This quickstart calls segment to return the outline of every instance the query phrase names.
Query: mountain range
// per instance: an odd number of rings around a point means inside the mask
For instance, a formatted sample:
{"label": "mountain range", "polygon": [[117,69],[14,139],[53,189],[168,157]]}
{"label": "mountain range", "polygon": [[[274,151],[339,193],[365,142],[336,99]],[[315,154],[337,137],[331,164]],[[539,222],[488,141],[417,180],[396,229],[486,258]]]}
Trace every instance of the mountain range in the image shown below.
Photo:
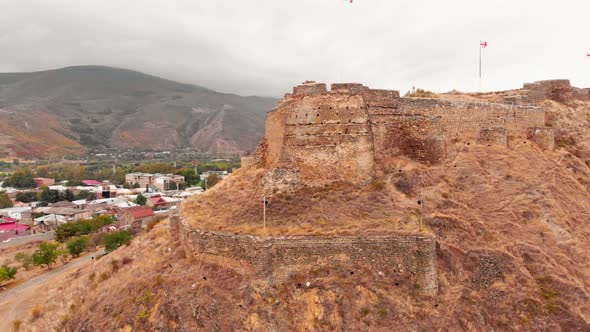
{"label": "mountain range", "polygon": [[101,66],[73,66],[59,69],[26,73],[0,73],[0,158],[51,158],[83,154],[90,151],[134,149],[144,151],[189,148],[202,152],[223,153],[241,153],[253,150],[262,136],[265,113],[273,108],[278,100],[271,98],[251,96],[247,97],[217,92],[200,86],[180,83],[130,70]]}

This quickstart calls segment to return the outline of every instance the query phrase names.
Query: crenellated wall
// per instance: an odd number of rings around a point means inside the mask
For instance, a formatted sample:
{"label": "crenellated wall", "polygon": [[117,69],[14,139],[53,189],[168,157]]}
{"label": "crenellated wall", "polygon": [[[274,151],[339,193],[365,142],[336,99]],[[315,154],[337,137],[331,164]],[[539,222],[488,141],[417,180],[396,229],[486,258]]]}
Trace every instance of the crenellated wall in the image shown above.
{"label": "crenellated wall", "polygon": [[188,255],[213,261],[220,259],[244,273],[250,273],[253,277],[278,282],[286,280],[292,275],[319,269],[333,270],[342,265],[349,267],[372,271],[376,275],[384,276],[386,282],[404,287],[409,291],[424,295],[436,295],[438,290],[436,263],[435,241],[433,237],[415,234],[400,234],[384,236],[351,236],[329,237],[302,236],[290,237],[259,237],[194,229],[179,217],[174,215],[169,223],[172,237],[180,241]]}
{"label": "crenellated wall", "polygon": [[[332,84],[329,93],[324,83],[306,82],[294,88],[293,93],[286,96],[267,117],[265,137],[257,154],[259,164],[267,168],[281,167],[299,170],[301,181],[318,184],[338,180],[363,183],[396,167],[395,158],[405,157],[427,164],[438,164],[446,158],[452,144],[459,142],[510,145],[510,141],[526,139],[529,135],[529,128],[543,128],[545,119],[543,108],[529,105],[492,103],[424,98],[400,98],[398,91],[374,90],[357,83]],[[564,82],[553,83],[553,91],[564,90]]]}

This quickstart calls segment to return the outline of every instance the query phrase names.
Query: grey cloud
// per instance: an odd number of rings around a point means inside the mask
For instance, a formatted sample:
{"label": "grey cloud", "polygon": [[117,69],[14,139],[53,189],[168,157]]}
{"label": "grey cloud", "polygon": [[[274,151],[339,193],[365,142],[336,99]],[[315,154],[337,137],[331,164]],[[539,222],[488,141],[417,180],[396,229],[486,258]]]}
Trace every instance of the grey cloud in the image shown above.
{"label": "grey cloud", "polygon": [[148,0],[109,1],[89,0],[28,0],[18,1],[0,0],[0,71],[32,71],[81,64],[102,64],[133,69],[175,80],[198,84],[223,92],[279,96],[301,81],[311,79],[329,82],[340,81],[357,81],[374,87],[406,90],[413,86],[439,91],[455,89],[471,91],[478,89],[477,70],[478,40],[485,39],[491,44],[484,52],[484,88],[490,90],[515,88],[528,81],[552,78],[570,78],[576,86],[590,86],[590,60],[584,56],[590,48],[587,25],[590,2],[581,0],[548,1],[544,0],[498,0],[485,2],[469,0],[427,1],[354,0],[353,5],[343,0],[256,1]]}

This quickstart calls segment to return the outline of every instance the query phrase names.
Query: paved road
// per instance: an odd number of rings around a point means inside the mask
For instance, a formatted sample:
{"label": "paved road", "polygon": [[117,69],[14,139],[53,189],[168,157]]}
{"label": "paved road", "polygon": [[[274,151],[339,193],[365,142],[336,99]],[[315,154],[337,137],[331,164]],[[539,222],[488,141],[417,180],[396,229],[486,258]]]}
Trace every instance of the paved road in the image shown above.
{"label": "paved road", "polygon": [[92,260],[92,258],[106,253],[103,251],[86,255],[59,267],[53,269],[41,275],[31,279],[15,287],[0,293],[0,306],[4,305],[16,296],[44,283],[48,280],[58,275],[66,273],[78,267],[79,267]]}
{"label": "paved road", "polygon": [[7,241],[0,242],[0,248],[6,248],[15,246],[31,242],[38,241],[43,241],[50,240],[54,238],[54,233],[52,230],[51,232],[34,234],[35,235],[24,236],[13,238]]}

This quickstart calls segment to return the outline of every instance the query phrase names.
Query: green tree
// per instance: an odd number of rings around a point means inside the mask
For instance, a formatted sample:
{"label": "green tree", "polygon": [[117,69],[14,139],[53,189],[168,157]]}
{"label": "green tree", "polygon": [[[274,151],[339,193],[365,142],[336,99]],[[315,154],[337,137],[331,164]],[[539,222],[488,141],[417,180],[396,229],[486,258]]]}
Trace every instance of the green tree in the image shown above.
{"label": "green tree", "polygon": [[17,272],[17,270],[15,267],[11,267],[6,263],[4,263],[0,268],[0,285],[5,281],[9,280],[14,279]]}
{"label": "green tree", "polygon": [[113,221],[112,217],[108,215],[100,215],[88,220],[80,220],[66,223],[58,226],[55,232],[55,237],[57,241],[62,242],[67,240],[72,237],[89,234],[95,232],[99,229],[104,226],[112,223]]}
{"label": "green tree", "polygon": [[0,209],[8,208],[13,207],[13,204],[6,192],[0,192]]}
{"label": "green tree", "polygon": [[24,203],[28,203],[33,202],[37,200],[37,193],[33,191],[23,191],[25,192],[21,192],[17,193],[16,198],[15,196],[16,200]]}
{"label": "green tree", "polygon": [[44,186],[44,188],[43,186],[39,195],[39,200],[45,202],[51,203],[55,203],[61,201],[64,197],[56,190],[50,190],[49,188]]}
{"label": "green tree", "polygon": [[67,201],[72,202],[74,199],[75,201],[75,196],[73,192],[69,189],[66,189],[64,193],[64,194],[63,198]]}
{"label": "green tree", "polygon": [[132,234],[127,231],[120,231],[118,232],[114,232],[105,234],[104,237],[105,249],[108,254],[123,245],[128,245],[132,238],[133,238]]}
{"label": "green tree", "polygon": [[135,200],[135,203],[142,206],[146,204],[147,202],[147,198],[141,194],[139,194]]}
{"label": "green tree", "polygon": [[68,241],[66,245],[69,254],[73,257],[77,257],[86,249],[88,241],[88,238],[84,236],[80,236],[80,237],[73,238]]}
{"label": "green tree", "polygon": [[174,174],[181,175],[185,177],[185,182],[188,186],[197,185],[200,180],[199,176],[194,172],[196,171],[192,168],[183,168],[175,171]]}
{"label": "green tree", "polygon": [[48,269],[53,263],[55,263],[59,255],[59,244],[50,242],[44,242],[39,245],[39,247],[32,256],[33,264],[39,266],[45,265]]}
{"label": "green tree", "polygon": [[29,188],[35,188],[36,184],[34,180],[34,176],[32,172],[29,168],[19,168],[9,177],[4,181],[3,186],[6,187],[15,187],[20,189]]}
{"label": "green tree", "polygon": [[16,261],[20,263],[23,268],[28,271],[33,262],[32,257],[32,256],[28,254],[23,252],[19,252],[14,257]]}

